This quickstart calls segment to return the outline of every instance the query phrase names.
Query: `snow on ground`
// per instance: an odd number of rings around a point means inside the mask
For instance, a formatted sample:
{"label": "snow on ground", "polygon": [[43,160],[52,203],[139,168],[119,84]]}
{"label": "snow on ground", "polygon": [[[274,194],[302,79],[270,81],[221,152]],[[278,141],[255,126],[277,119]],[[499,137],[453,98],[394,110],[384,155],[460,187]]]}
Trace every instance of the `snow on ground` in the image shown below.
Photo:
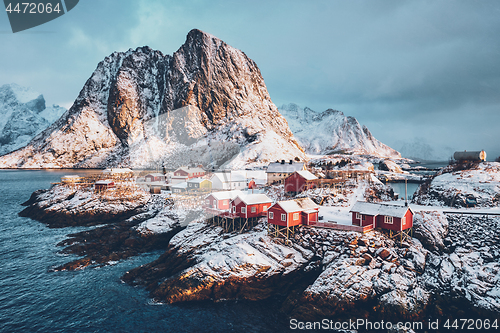
{"label": "snow on ground", "polygon": [[500,163],[496,162],[484,162],[476,165],[471,169],[461,170],[442,173],[435,177],[426,191],[418,194],[415,198],[416,203],[424,205],[433,205],[455,207],[467,206],[466,200],[474,199],[479,207],[487,207],[498,206],[500,203]]}

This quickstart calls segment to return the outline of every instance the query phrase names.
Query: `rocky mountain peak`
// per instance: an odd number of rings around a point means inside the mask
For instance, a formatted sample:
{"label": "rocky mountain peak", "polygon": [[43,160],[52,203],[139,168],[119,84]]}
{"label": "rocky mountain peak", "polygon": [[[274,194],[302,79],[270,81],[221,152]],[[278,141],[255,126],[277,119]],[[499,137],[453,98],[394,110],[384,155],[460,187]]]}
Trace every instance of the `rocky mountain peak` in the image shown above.
{"label": "rocky mountain peak", "polygon": [[[228,167],[240,167],[249,163],[265,164],[268,160],[305,158],[304,152],[296,142],[286,122],[272,102],[257,65],[243,53],[210,34],[195,29],[190,31],[184,44],[171,56],[146,46],[124,52],[115,52],[102,60],[84,86],[69,112],[37,137],[34,141],[20,152],[0,159],[0,166],[49,167],[66,167],[155,166],[161,163],[174,167],[178,164],[194,163],[218,166],[222,163],[233,163]],[[212,146],[218,146],[217,152],[211,151]],[[235,153],[239,158],[233,159]]]}
{"label": "rocky mountain peak", "polygon": [[307,107],[303,109],[292,103],[290,104],[281,106],[279,110],[286,119],[294,135],[307,152],[311,154],[328,154],[337,152],[372,155],[380,157],[401,157],[398,152],[375,139],[366,126],[361,126],[357,119],[351,116],[345,116],[343,112],[331,108],[319,113]]}

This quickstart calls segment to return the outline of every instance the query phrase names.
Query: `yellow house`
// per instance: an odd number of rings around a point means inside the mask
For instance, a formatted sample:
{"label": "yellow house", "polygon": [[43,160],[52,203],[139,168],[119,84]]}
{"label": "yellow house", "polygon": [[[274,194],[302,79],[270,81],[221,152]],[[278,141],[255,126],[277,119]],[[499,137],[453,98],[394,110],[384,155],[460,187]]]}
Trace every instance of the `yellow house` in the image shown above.
{"label": "yellow house", "polygon": [[195,178],[187,181],[187,189],[188,191],[193,190],[200,190],[207,191],[211,189],[212,187],[212,183],[210,180],[206,179],[199,178]]}

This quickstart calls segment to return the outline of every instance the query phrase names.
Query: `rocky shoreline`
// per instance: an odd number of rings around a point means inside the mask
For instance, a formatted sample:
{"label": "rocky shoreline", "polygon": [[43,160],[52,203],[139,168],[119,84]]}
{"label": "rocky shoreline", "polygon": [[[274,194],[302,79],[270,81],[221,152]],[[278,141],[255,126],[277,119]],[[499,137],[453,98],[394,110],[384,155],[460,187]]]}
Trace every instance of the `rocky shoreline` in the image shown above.
{"label": "rocky shoreline", "polygon": [[[151,196],[139,206],[116,205],[123,216],[136,214],[127,218],[89,221],[86,214],[74,214],[68,220],[64,219],[70,206],[77,207],[77,212],[84,212],[85,202],[97,205],[94,217],[107,212],[97,199],[55,188],[48,191],[36,191],[26,204],[30,217],[38,219],[52,227],[73,226],[75,221],[81,225],[102,224],[93,229],[70,235],[57,245],[66,247],[60,253],[79,255],[83,257],[53,269],[54,271],[82,269],[86,267],[107,265],[138,254],[155,250],[166,250],[157,260],[129,271],[121,278],[124,282],[145,287],[155,301],[166,303],[236,300],[256,301],[279,297],[284,315],[307,320],[322,318],[373,318],[418,320],[464,314],[480,318],[498,318],[500,311],[500,218],[448,217],[432,211],[416,214],[414,238],[409,242],[400,242],[389,238],[387,234],[377,231],[364,234],[317,228],[300,227],[289,245],[268,236],[264,219],[249,231],[228,233],[200,218],[183,228],[173,203],[160,196]],[[60,216],[56,223],[46,223],[49,216]]]}

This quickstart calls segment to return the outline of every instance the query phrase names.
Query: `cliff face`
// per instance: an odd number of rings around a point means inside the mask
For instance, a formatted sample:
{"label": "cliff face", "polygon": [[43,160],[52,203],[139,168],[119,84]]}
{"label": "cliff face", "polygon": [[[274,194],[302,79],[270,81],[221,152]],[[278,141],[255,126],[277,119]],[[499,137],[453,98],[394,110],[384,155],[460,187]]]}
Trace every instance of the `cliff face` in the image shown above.
{"label": "cliff face", "polygon": [[295,140],[286,122],[270,99],[266,86],[257,65],[242,52],[228,45],[219,39],[199,30],[192,30],[188,35],[185,43],[172,56],[144,47],[121,53],[116,52],[104,59],[87,81],[69,112],[39,135],[22,150],[0,158],[0,167],[24,167],[29,168],[64,167],[152,166],[162,163],[173,166],[188,163],[199,163],[207,165],[219,166],[224,163],[230,167],[239,167],[253,163],[266,163],[271,160],[281,159],[304,158],[304,153]]}

